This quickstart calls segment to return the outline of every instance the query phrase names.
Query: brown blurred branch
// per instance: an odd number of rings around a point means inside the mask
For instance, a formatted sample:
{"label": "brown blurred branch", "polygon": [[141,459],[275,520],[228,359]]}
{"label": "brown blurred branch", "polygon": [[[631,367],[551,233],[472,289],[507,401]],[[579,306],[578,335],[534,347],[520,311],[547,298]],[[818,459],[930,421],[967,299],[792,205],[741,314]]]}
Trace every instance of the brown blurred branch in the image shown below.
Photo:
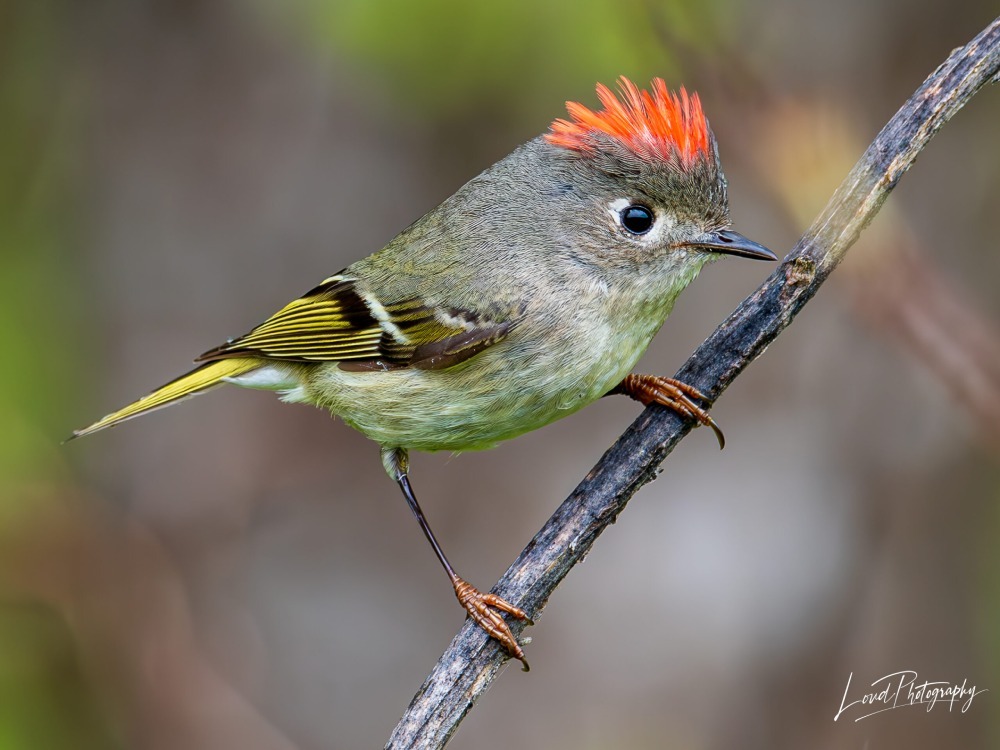
{"label": "brown blurred branch", "polygon": [[918,239],[904,227],[897,227],[895,241],[879,247],[875,258],[847,278],[855,303],[855,309],[874,330],[885,334],[931,373],[959,407],[963,408],[989,448],[995,451],[1000,449],[1000,334],[987,318],[978,311],[963,290],[952,285],[922,251]]}
{"label": "brown blurred branch", "polygon": [[[841,293],[850,293],[850,310],[869,333],[885,339],[934,378],[942,396],[948,397],[965,415],[989,450],[1000,451],[1000,329],[975,305],[974,294],[936,265],[935,258],[941,255],[924,246],[924,239],[912,232],[904,210],[898,205],[880,214],[878,230],[866,235],[863,252],[852,254],[853,262],[837,276]],[[714,47],[711,57],[691,53],[700,81],[714,81],[714,98],[741,112],[740,126],[727,133],[724,141],[732,149],[735,140],[739,152],[774,198],[772,208],[784,214],[790,227],[806,226],[863,143],[857,131],[863,118],[858,100],[839,98],[835,108],[821,100],[778,92],[740,56],[740,48],[731,39]],[[689,39],[661,23],[654,26],[669,49]],[[663,21],[651,10],[650,19]]]}
{"label": "brown blurred branch", "polygon": [[[676,375],[714,399],[787,327],[830,274],[932,137],[982,86],[1000,74],[1000,19],[995,20],[965,47],[957,50],[930,76],[881,131],[816,220],[777,269],[693,354]],[[661,463],[692,427],[669,411],[652,407],[643,412],[545,524],[493,590],[536,617],[562,578],[587,554],[597,537],[618,516],[637,489],[654,478]],[[395,729],[386,748],[442,748],[478,698],[488,689],[507,657],[477,626],[466,623],[434,668]],[[511,627],[517,634],[522,626],[515,623]]]}
{"label": "brown blurred branch", "polygon": [[[937,385],[966,416],[991,451],[1000,451],[1000,332],[975,304],[971,293],[941,272],[919,237],[908,230],[909,223],[899,210],[880,217],[880,231],[867,237],[868,254],[837,278],[852,295],[851,312],[859,317],[868,332],[886,339],[937,380]],[[645,18],[665,49],[682,52],[688,67],[694,68],[702,96],[711,91],[716,99],[741,112],[740,126],[726,133],[725,144],[747,160],[774,197],[774,208],[783,212],[791,226],[800,227],[812,218],[815,206],[825,200],[830,186],[862,145],[855,129],[862,120],[858,100],[839,98],[835,110],[817,100],[777,91],[746,55],[742,37],[731,33],[714,42],[710,55],[700,54],[695,39],[664,14],[662,3],[647,2]]]}

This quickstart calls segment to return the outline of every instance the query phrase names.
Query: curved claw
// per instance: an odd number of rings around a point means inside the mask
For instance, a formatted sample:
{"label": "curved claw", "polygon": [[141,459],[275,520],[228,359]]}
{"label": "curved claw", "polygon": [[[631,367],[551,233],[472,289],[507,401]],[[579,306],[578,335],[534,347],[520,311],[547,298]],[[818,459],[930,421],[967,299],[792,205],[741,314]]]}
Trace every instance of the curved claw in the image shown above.
{"label": "curved claw", "polygon": [[499,642],[508,652],[510,656],[522,661],[522,670],[526,672],[530,669],[523,650],[513,635],[508,624],[496,609],[509,615],[530,625],[534,623],[523,610],[512,605],[497,595],[490,593],[484,594],[462,579],[455,576],[453,583],[456,596],[470,618],[490,636]]}
{"label": "curved claw", "polygon": [[717,422],[700,406],[693,399],[708,402],[707,398],[699,390],[679,380],[657,376],[640,374],[629,374],[615,391],[624,393],[646,405],[656,403],[670,409],[684,418],[696,421],[698,424],[710,427],[716,435],[721,451],[725,446],[725,437]]}
{"label": "curved claw", "polygon": [[724,450],[726,442],[724,434],[715,420],[709,415],[707,424],[713,431],[718,441],[720,450]]}

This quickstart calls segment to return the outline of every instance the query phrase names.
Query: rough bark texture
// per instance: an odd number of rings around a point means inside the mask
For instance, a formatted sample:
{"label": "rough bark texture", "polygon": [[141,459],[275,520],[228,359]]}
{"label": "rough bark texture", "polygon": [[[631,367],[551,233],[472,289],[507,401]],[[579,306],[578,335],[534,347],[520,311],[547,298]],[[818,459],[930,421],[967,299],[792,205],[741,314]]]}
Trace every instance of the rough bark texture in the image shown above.
{"label": "rough bark texture", "polygon": [[[832,197],[828,205],[773,274],[697,349],[675,377],[698,388],[713,401],[786,328],[831,272],[935,133],[986,83],[1000,80],[1000,17],[963,48],[957,49],[922,85],[886,125]],[[647,408],[607,452],[525,548],[493,590],[535,618],[568,571],[588,553],[596,538],[619,514],[636,491],[657,476],[659,465],[692,427],[671,412],[655,406]],[[507,654],[478,627],[467,621],[412,701],[385,747],[389,748],[443,748],[476,700],[486,691],[507,659]],[[516,636],[524,626],[511,623]]]}

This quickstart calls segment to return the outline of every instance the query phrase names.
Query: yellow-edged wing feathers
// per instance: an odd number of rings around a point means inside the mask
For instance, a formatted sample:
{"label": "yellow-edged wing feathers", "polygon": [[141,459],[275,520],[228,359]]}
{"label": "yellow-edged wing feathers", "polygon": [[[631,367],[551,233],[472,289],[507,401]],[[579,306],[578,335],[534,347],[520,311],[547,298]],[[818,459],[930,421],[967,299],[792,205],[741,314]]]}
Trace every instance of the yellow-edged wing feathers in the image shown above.
{"label": "yellow-edged wing feathers", "polygon": [[466,310],[432,308],[415,299],[384,304],[358,289],[356,280],[340,274],[329,278],[302,297],[290,303],[247,334],[203,354],[196,360],[204,364],[135,402],[74,433],[73,438],[87,435],[204,391],[223,382],[275,362],[314,364],[335,362],[344,370],[379,371],[410,367],[421,369],[442,369],[456,365],[503,339],[513,327],[513,321],[492,322]]}
{"label": "yellow-edged wing feathers", "polygon": [[512,328],[512,322],[485,321],[473,313],[455,309],[434,309],[415,299],[384,303],[361,290],[354,279],[340,274],[328,279],[299,299],[291,302],[249,333],[201,355],[198,362],[249,356],[293,362],[339,362],[344,370],[382,370],[405,367],[439,369],[457,364],[502,339]]}
{"label": "yellow-edged wing feathers", "polygon": [[378,342],[384,332],[367,305],[354,289],[354,282],[341,276],[335,276],[328,279],[302,297],[291,302],[247,334],[203,354],[196,361],[201,361],[250,355],[293,361],[335,361],[343,358],[372,357],[379,354]]}

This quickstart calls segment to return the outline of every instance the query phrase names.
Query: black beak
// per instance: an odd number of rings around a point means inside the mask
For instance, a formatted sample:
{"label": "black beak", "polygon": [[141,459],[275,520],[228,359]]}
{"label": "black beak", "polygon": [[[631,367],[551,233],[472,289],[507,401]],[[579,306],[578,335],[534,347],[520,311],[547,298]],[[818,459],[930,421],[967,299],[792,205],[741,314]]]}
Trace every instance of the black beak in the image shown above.
{"label": "black beak", "polygon": [[772,251],[734,231],[728,230],[707,233],[682,244],[687,247],[706,249],[715,252],[753,259],[774,261],[778,259]]}

